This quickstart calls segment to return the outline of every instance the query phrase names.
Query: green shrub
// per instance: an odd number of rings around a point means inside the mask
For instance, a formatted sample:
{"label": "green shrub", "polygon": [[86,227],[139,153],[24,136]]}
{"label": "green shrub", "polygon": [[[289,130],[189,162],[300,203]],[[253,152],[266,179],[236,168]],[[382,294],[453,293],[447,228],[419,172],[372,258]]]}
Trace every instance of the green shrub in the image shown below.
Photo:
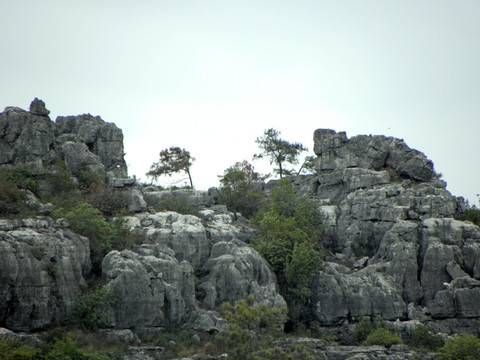
{"label": "green shrub", "polygon": [[369,334],[365,340],[362,344],[365,345],[382,345],[387,347],[391,347],[393,345],[398,344],[402,344],[402,341],[399,335],[393,331],[387,328],[383,327],[379,327]]}
{"label": "green shrub", "polygon": [[92,183],[86,187],[82,188],[82,196],[84,200],[100,211],[106,216],[115,216],[126,211],[129,203],[127,196],[124,192],[109,187],[102,183]]}
{"label": "green shrub", "polygon": [[246,161],[239,162],[225,170],[223,176],[219,176],[221,186],[219,190],[219,195],[218,202],[226,205],[229,210],[233,212],[240,212],[245,218],[252,218],[260,209],[263,203],[265,197],[262,191],[255,188],[254,183],[264,179],[261,175],[254,171],[254,167]]}
{"label": "green shrub", "polygon": [[26,345],[22,342],[17,340],[0,340],[0,360],[22,360],[37,359],[40,352],[39,350]]}
{"label": "green shrub", "polygon": [[113,304],[114,300],[113,296],[110,291],[106,286],[99,286],[93,290],[92,290],[78,296],[75,302],[74,308],[68,322],[73,325],[78,327],[83,330],[90,331],[95,331],[108,325],[108,318],[110,314],[107,309],[109,305]]}
{"label": "green shrub", "polygon": [[54,171],[47,175],[47,179],[51,188],[50,193],[55,197],[64,196],[68,196],[78,188],[75,184],[74,179],[65,161],[59,159],[55,164]]}
{"label": "green shrub", "polygon": [[480,226],[480,209],[479,209],[474,206],[470,207],[461,214],[458,218],[460,220],[464,221],[468,221],[478,226]]}
{"label": "green shrub", "polygon": [[54,360],[108,360],[109,358],[105,356],[98,355],[87,352],[79,348],[76,341],[71,334],[67,334],[67,335],[60,338],[56,338],[53,344],[51,344],[50,348],[44,357],[45,359]]}
{"label": "green shrub", "polygon": [[70,209],[60,208],[54,211],[53,216],[57,218],[65,218],[69,221],[71,230],[83,236],[88,237],[90,245],[92,266],[94,273],[99,274],[101,273],[101,262],[106,253],[112,250],[112,239],[114,235],[114,227],[104,219],[99,210],[94,208],[93,206],[85,202],[82,202]]}
{"label": "green shrub", "polygon": [[253,354],[253,360],[275,360],[279,359],[286,360],[313,360],[318,359],[318,355],[313,351],[309,348],[303,345],[299,344],[292,349],[283,349],[276,346],[260,350]]}
{"label": "green shrub", "polygon": [[90,169],[87,163],[82,163],[79,167],[74,173],[73,175],[77,178],[79,187],[81,189],[85,189],[93,185],[100,185],[104,184],[105,178],[105,172],[96,172]]}
{"label": "green shrub", "polygon": [[25,209],[24,200],[25,196],[17,186],[11,178],[10,174],[7,171],[3,170],[0,173],[0,215],[15,214],[19,213],[24,207]]}
{"label": "green shrub", "polygon": [[239,300],[234,307],[229,303],[222,304],[219,309],[221,314],[228,322],[228,327],[225,332],[216,335],[218,347],[223,347],[229,354],[229,358],[242,360],[247,359],[252,359],[252,353],[256,350],[270,346],[271,340],[268,334],[277,335],[282,332],[283,323],[285,319],[286,309],[268,308],[263,304],[255,304],[254,296],[250,296],[246,299]]}
{"label": "green shrub", "polygon": [[141,236],[135,231],[132,231],[123,217],[120,216],[114,219],[112,223],[113,229],[113,235],[111,243],[112,245],[112,249],[120,251],[126,249],[130,249],[136,244],[140,244],[142,240]]}
{"label": "green shrub", "polygon": [[480,359],[480,340],[476,336],[469,334],[463,334],[451,339],[447,339],[444,346],[439,350],[440,355],[442,360],[471,360]]}
{"label": "green shrub", "polygon": [[254,221],[254,226],[258,230],[252,240],[254,246],[267,260],[278,277],[282,294],[289,302],[305,302],[309,295],[308,282],[309,275],[321,268],[321,261],[324,256],[325,252],[320,243],[321,226],[323,217],[316,204],[304,197],[295,195],[288,179],[283,179],[271,192],[266,207],[258,213]]}
{"label": "green shrub", "polygon": [[171,211],[176,212],[180,214],[189,215],[199,216],[199,212],[197,207],[193,206],[189,201],[187,196],[179,195],[172,193],[167,196],[160,198],[149,195],[144,196],[144,198],[147,203],[147,205],[153,207],[157,211]]}
{"label": "green shrub", "polygon": [[353,330],[353,334],[355,341],[356,344],[361,344],[367,339],[368,335],[374,331],[375,327],[373,323],[368,319],[367,319],[362,316],[361,315],[360,320],[357,324],[356,323]]}
{"label": "green shrub", "polygon": [[445,344],[444,343],[443,339],[430,327],[421,324],[417,325],[412,333],[408,342],[408,345],[418,351],[436,351]]}

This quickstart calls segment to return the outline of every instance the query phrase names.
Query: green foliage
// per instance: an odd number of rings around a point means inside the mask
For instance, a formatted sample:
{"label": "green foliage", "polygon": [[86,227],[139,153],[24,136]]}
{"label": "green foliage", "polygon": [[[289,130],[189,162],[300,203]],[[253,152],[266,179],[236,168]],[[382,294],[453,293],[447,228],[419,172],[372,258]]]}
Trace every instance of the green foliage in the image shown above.
{"label": "green foliage", "polygon": [[286,169],[285,167],[286,163],[294,164],[298,164],[298,158],[301,152],[309,150],[300,143],[291,143],[280,138],[280,131],[271,128],[265,130],[263,136],[256,139],[256,143],[261,150],[261,154],[255,154],[253,159],[260,159],[264,157],[268,157],[271,164],[275,164],[274,173],[277,173],[281,178],[285,175],[291,175],[297,173],[292,169]]}
{"label": "green foliage", "polygon": [[56,197],[72,195],[70,194],[75,191],[77,187],[65,161],[59,159],[55,164],[55,170],[47,175],[47,179],[51,188],[49,192]]}
{"label": "green foliage", "polygon": [[359,322],[355,326],[353,332],[354,337],[357,344],[366,345],[382,345],[388,347],[395,344],[402,344],[402,341],[399,335],[395,332],[393,328],[387,325],[381,317],[377,317],[373,323],[367,319],[362,316]]}
{"label": "green foliage", "polygon": [[179,147],[173,146],[169,148],[162,150],[159,154],[160,158],[158,162],[154,162],[151,166],[150,170],[145,174],[149,177],[151,177],[155,180],[162,175],[166,175],[170,176],[175,173],[181,172],[185,172],[188,176],[190,183],[191,188],[193,188],[193,184],[191,176],[190,169],[195,158],[191,157],[190,152],[184,149],[182,149]]}
{"label": "green foliage", "polygon": [[420,324],[415,327],[415,329],[411,335],[407,345],[418,351],[424,352],[428,351],[432,352],[437,350],[444,345],[443,339],[430,327]]}
{"label": "green foliage", "polygon": [[286,309],[268,308],[263,304],[255,304],[254,296],[250,296],[246,299],[238,300],[235,306],[225,302],[219,309],[221,314],[228,322],[228,327],[226,331],[216,336],[217,341],[229,351],[229,358],[236,359],[252,359],[252,353],[268,344],[271,339],[266,333],[273,335],[277,330],[277,334],[282,331],[283,325],[285,319]]}
{"label": "green foliage", "polygon": [[439,350],[440,355],[442,360],[469,360],[480,359],[480,340],[476,336],[469,334],[463,334],[451,339],[447,339],[444,346]]}
{"label": "green foliage", "polygon": [[103,184],[105,180],[105,172],[96,172],[91,169],[86,163],[82,163],[77,170],[73,175],[77,178],[79,187],[81,189],[85,189],[93,185],[98,186]]}
{"label": "green foliage", "polygon": [[460,220],[464,221],[468,221],[478,226],[480,226],[480,209],[479,209],[474,206],[470,207],[461,214],[458,218]]}
{"label": "green foliage", "polygon": [[112,249],[121,251],[125,249],[130,249],[136,244],[140,244],[142,240],[140,235],[135,231],[132,230],[123,217],[117,217],[112,221],[113,233],[112,239],[111,241]]}
{"label": "green foliage", "polygon": [[24,167],[15,167],[14,169],[8,172],[11,180],[16,184],[18,188],[33,191],[31,192],[36,193],[37,189],[37,183],[35,177],[29,169]]}
{"label": "green foliage", "polygon": [[356,344],[360,344],[364,342],[367,338],[369,334],[373,332],[375,329],[374,324],[369,320],[361,316],[360,320],[354,327],[353,333],[355,341]]}
{"label": "green foliage", "polygon": [[320,244],[321,225],[323,217],[316,204],[304,197],[295,195],[287,179],[281,181],[271,192],[266,208],[259,212],[255,220],[255,226],[258,231],[253,239],[253,245],[267,260],[278,277],[283,294],[288,300],[305,302],[309,295],[309,290],[307,286],[308,278],[311,273],[320,269],[321,265],[321,260],[324,256],[324,251]]}
{"label": "green foliage", "polygon": [[79,348],[76,341],[71,334],[67,334],[67,335],[60,338],[55,339],[48,352],[45,357],[46,359],[53,360],[107,360],[109,357],[92,354],[83,350]]}
{"label": "green foliage", "polygon": [[102,212],[103,215],[108,216],[115,216],[126,211],[128,204],[128,199],[122,191],[114,189],[102,183],[93,183],[82,189],[82,196],[84,200]]}
{"label": "green foliage", "polygon": [[54,360],[105,360],[110,359],[107,357],[93,354],[79,348],[76,341],[71,334],[68,334],[54,339],[50,342],[37,349],[29,346],[18,340],[4,340],[0,341],[0,360],[39,360],[43,359]]}
{"label": "green foliage", "polygon": [[0,216],[10,214],[16,214],[20,212],[24,207],[25,209],[24,200],[25,196],[17,186],[13,180],[10,173],[3,169],[0,173]]}
{"label": "green foliage", "polygon": [[393,331],[387,328],[383,327],[379,327],[369,334],[365,340],[362,344],[365,345],[382,345],[387,347],[391,347],[393,345],[398,344],[402,344],[402,341],[399,335]]}
{"label": "green foliage", "polygon": [[40,352],[39,350],[26,345],[22,342],[17,340],[0,340],[0,360],[22,360],[37,359]]}
{"label": "green foliage", "polygon": [[254,167],[246,161],[238,162],[234,165],[226,169],[223,176],[219,176],[221,186],[219,192],[219,202],[225,204],[230,211],[239,212],[245,217],[250,218],[258,212],[264,201],[264,196],[261,190],[254,188],[254,183],[264,179],[262,176],[254,171]]}
{"label": "green foliage", "polygon": [[83,236],[88,237],[90,245],[92,265],[94,273],[100,274],[101,270],[101,262],[105,254],[112,250],[112,239],[114,235],[114,229],[112,225],[105,220],[99,210],[86,202],[82,202],[70,209],[60,208],[54,211],[53,216],[57,218],[65,218],[69,221],[71,230]]}
{"label": "green foliage", "polygon": [[186,215],[192,215],[199,216],[199,212],[197,207],[193,206],[189,201],[187,196],[179,195],[172,193],[171,192],[170,196],[165,196],[161,198],[149,195],[145,195],[144,198],[147,203],[147,205],[153,207],[157,211],[171,211]]}
{"label": "green foliage", "polygon": [[276,346],[261,350],[253,354],[253,360],[275,360],[279,359],[286,360],[313,360],[318,359],[318,355],[313,351],[309,348],[300,344],[291,349],[282,349]]}
{"label": "green foliage", "polygon": [[110,315],[107,310],[108,306],[114,302],[114,298],[109,289],[105,286],[98,286],[98,287],[77,297],[72,313],[69,319],[69,323],[80,328],[81,329],[87,331],[95,331],[108,325],[108,318]]}

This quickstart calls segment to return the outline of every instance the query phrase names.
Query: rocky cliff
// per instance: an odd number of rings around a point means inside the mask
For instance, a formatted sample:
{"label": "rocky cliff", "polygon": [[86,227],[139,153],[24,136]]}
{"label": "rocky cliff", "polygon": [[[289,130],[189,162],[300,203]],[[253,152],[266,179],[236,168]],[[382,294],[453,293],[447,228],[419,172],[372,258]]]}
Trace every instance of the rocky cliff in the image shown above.
{"label": "rocky cliff", "polygon": [[476,322],[480,309],[480,305],[476,300],[479,289],[480,229],[472,223],[454,220],[465,208],[463,199],[452,196],[446,189],[446,183],[436,177],[432,163],[423,153],[409,148],[402,140],[383,136],[358,136],[348,139],[344,132],[320,129],[314,133],[315,152],[319,159],[317,175],[294,179],[297,189],[315,199],[327,217],[323,241],[326,247],[332,250],[323,270],[311,278],[311,301],[313,314],[324,326],[337,326],[348,323],[362,316],[381,317],[393,321],[427,321],[445,332],[480,331]]}
{"label": "rocky cliff", "polygon": [[[433,163],[421,152],[411,149],[400,139],[382,136],[358,136],[348,139],[345,133],[319,128],[314,135],[314,149],[318,159],[317,174],[291,178],[295,190],[313,199],[325,215],[322,243],[330,252],[321,271],[311,276],[309,309],[312,319],[347,342],[351,327],[361,316],[382,317],[402,329],[412,322],[427,323],[445,333],[467,332],[480,333],[480,328],[476,321],[480,314],[480,229],[472,224],[454,219],[466,209],[463,199],[452,196],[434,171]],[[140,188],[133,178],[129,180],[124,159],[123,134],[117,127],[91,115],[59,117],[52,123],[42,100],[34,99],[28,111],[10,107],[0,114],[0,168],[27,167],[32,170],[44,171],[59,159],[64,160],[71,172],[86,164],[91,170],[105,171],[111,187],[126,190],[130,197],[127,220],[129,226],[139,234],[142,243],[128,250],[109,252],[103,260],[101,281],[110,289],[116,300],[111,306],[110,326],[122,329],[141,329],[188,323],[194,330],[221,331],[226,324],[214,310],[224,301],[234,302],[253,294],[257,301],[271,307],[286,306],[279,292],[276,278],[266,262],[249,244],[253,231],[246,220],[215,203],[215,198],[207,192],[159,192],[153,187]],[[34,331],[67,319],[75,299],[86,287],[92,272],[88,239],[73,233],[66,221],[43,216],[30,219],[0,219],[0,325],[16,331]],[[186,196],[199,210],[198,216],[148,210],[144,199],[145,195],[160,199],[170,196]],[[267,193],[272,183],[264,186]]]}
{"label": "rocky cliff", "polygon": [[0,115],[0,166],[5,167],[25,166],[34,170],[40,170],[52,164],[58,159],[64,160],[71,171],[77,171],[81,164],[85,164],[93,170],[102,170],[108,173],[113,177],[125,178],[127,174],[127,168],[124,158],[123,135],[121,130],[112,123],[106,123],[99,117],[86,114],[76,116],[58,117],[53,123],[48,116],[50,112],[43,101],[36,98],[31,104],[29,112],[17,107],[7,107]]}

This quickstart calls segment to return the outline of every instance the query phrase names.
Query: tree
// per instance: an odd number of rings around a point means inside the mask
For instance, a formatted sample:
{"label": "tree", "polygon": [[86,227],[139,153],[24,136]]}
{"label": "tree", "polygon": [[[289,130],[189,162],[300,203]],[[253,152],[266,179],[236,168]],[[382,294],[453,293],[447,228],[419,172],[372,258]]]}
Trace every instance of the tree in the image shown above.
{"label": "tree", "polygon": [[257,231],[252,240],[254,248],[263,255],[277,275],[282,293],[290,303],[296,302],[301,303],[305,302],[309,296],[308,281],[310,274],[320,269],[325,251],[320,243],[321,227],[323,216],[315,204],[305,197],[296,195],[287,179],[283,179],[272,191],[268,200],[268,206],[257,214],[255,224]]}
{"label": "tree", "polygon": [[155,180],[162,175],[166,175],[170,176],[175,173],[181,172],[185,172],[188,176],[190,183],[191,188],[193,188],[193,184],[191,175],[190,170],[192,164],[195,158],[191,157],[190,152],[184,149],[182,149],[179,147],[173,146],[169,148],[162,150],[159,154],[160,158],[158,162],[154,162],[151,166],[150,170],[145,174],[150,177],[151,177]]}
{"label": "tree", "polygon": [[255,182],[263,181],[264,177],[254,171],[254,167],[246,161],[238,162],[224,171],[224,175],[219,176],[220,184],[219,198],[220,202],[225,204],[230,211],[239,212],[247,218],[252,217],[260,208],[263,202],[264,196],[260,188],[255,187]]}
{"label": "tree", "polygon": [[298,157],[302,151],[306,151],[309,150],[300,143],[291,143],[280,138],[280,131],[271,128],[264,131],[264,136],[256,138],[256,142],[262,151],[260,154],[255,154],[253,159],[260,159],[265,157],[265,156],[269,158],[270,164],[276,164],[279,168],[274,168],[274,172],[278,174],[282,178],[284,174],[287,175],[294,173],[294,170],[285,168],[285,163],[298,164]]}

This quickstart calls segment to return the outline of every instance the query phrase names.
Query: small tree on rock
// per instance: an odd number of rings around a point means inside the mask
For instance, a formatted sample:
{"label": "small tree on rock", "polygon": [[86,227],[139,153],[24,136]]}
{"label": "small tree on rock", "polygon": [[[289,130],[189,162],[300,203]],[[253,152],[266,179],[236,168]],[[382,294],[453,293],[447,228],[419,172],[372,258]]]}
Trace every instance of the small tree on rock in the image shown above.
{"label": "small tree on rock", "polygon": [[155,180],[162,175],[166,175],[170,176],[175,173],[181,172],[185,172],[188,176],[190,183],[191,188],[193,188],[193,184],[191,175],[190,170],[192,164],[195,159],[191,156],[190,152],[186,150],[175,146],[170,147],[170,148],[162,150],[159,154],[160,158],[158,162],[154,162],[151,166],[150,170],[145,174],[149,177],[151,177]]}
{"label": "small tree on rock", "polygon": [[275,164],[279,167],[274,168],[274,172],[278,174],[281,178],[285,175],[290,175],[296,172],[294,170],[285,168],[285,163],[298,164],[298,159],[301,152],[309,150],[300,143],[291,143],[280,138],[280,131],[271,128],[264,131],[264,136],[256,138],[256,142],[262,151],[260,154],[255,154],[253,159],[260,159],[265,157],[265,156],[269,158],[271,164]]}

